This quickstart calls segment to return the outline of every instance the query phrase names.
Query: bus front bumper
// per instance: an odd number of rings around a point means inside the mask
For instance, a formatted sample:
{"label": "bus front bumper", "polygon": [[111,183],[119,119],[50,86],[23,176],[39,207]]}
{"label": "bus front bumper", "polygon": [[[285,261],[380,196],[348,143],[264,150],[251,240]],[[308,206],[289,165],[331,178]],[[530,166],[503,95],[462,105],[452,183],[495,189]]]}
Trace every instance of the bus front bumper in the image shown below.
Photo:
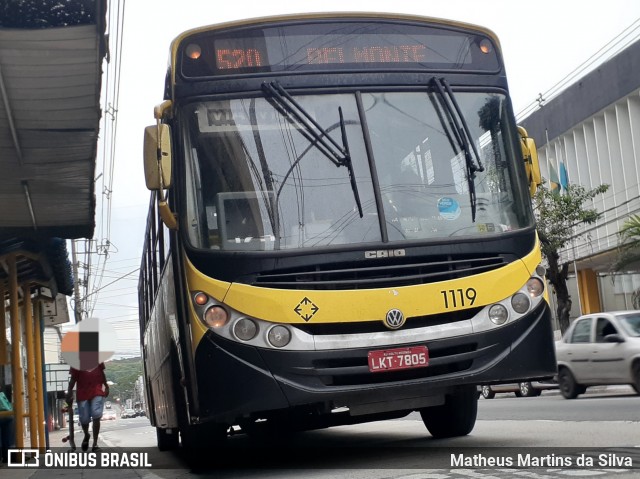
{"label": "bus front bumper", "polygon": [[[325,411],[342,407],[348,407],[353,415],[416,409],[437,403],[438,399],[462,386],[476,386],[481,384],[551,377],[557,372],[550,310],[545,301],[527,316],[502,327],[480,333],[402,345],[407,346],[427,346],[430,358],[428,367],[386,372],[369,372],[368,359],[369,348],[311,351],[292,351],[260,349],[231,341],[208,332],[196,350],[196,365],[201,422],[209,420],[234,424],[240,418],[263,412],[301,406],[314,406]],[[382,346],[372,349],[386,349]]]}

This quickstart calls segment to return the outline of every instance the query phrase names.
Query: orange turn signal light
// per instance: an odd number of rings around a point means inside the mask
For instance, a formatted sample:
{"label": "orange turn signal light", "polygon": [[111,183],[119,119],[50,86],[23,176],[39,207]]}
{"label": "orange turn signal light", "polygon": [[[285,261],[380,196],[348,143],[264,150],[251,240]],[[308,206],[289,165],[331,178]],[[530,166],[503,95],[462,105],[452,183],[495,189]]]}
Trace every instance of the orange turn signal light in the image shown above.
{"label": "orange turn signal light", "polygon": [[201,292],[199,292],[194,295],[194,300],[197,305],[201,306],[205,305],[208,301],[208,297],[205,293]]}

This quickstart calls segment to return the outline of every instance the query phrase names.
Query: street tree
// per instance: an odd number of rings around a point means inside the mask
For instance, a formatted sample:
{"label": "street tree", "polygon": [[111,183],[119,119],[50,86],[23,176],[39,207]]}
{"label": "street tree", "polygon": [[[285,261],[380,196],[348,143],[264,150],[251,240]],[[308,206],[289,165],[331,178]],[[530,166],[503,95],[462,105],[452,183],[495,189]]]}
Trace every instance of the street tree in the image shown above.
{"label": "street tree", "polygon": [[594,208],[588,208],[594,197],[607,191],[610,185],[601,185],[591,189],[575,184],[568,185],[565,192],[561,193],[551,190],[543,183],[538,189],[533,199],[533,204],[537,222],[537,229],[541,244],[542,253],[548,264],[547,271],[547,278],[552,286],[556,296],[557,304],[557,316],[563,335],[569,325],[569,320],[572,303],[567,284],[569,262],[561,262],[560,251],[570,243],[583,237],[585,234],[576,234],[574,228],[583,224],[594,224],[602,215]]}
{"label": "street tree", "polygon": [[[618,256],[614,265],[615,271],[622,271],[637,267],[640,263],[640,215],[632,215],[624,222],[618,233],[619,237]],[[634,292],[632,299],[634,308],[640,308],[640,289]]]}
{"label": "street tree", "polygon": [[615,265],[615,269],[620,271],[634,263],[640,262],[640,215],[632,215],[625,221],[619,231],[619,253]]}

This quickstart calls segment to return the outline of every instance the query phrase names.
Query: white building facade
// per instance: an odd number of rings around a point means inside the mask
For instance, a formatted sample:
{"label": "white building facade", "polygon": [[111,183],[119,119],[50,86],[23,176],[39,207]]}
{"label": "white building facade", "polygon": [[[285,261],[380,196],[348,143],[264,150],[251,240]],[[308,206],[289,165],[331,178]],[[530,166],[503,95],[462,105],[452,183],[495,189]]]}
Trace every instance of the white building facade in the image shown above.
{"label": "white building facade", "polygon": [[542,101],[540,108],[520,122],[536,141],[543,176],[550,186],[563,190],[570,184],[579,184],[590,189],[602,184],[609,184],[609,191],[595,198],[592,205],[603,215],[595,225],[585,225],[574,228],[576,238],[570,246],[561,252],[561,263],[570,263],[572,274],[569,284],[572,301],[571,319],[583,314],[609,310],[640,308],[640,269],[631,267],[624,271],[615,271],[613,265],[617,258],[620,226],[633,214],[640,214],[640,41],[636,41],[595,70],[578,80],[548,102]]}

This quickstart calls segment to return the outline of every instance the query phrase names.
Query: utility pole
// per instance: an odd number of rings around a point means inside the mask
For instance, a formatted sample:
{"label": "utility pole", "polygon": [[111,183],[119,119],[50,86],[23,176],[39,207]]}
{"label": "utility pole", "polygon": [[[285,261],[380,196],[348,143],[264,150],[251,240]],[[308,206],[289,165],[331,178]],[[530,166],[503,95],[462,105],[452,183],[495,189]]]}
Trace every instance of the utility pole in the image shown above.
{"label": "utility pole", "polygon": [[82,310],[81,306],[79,286],[78,265],[76,250],[75,240],[71,240],[72,259],[72,263],[74,280],[74,314],[76,323],[79,323],[82,319]]}

